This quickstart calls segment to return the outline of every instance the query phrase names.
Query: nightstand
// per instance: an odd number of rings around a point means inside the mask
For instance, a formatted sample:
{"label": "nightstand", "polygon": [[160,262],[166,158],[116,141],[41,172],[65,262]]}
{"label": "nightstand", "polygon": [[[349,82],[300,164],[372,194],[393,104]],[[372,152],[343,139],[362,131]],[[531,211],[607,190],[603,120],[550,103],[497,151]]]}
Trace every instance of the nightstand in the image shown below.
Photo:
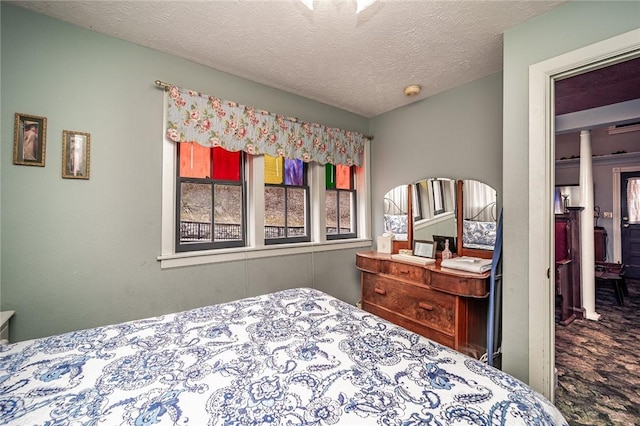
{"label": "nightstand", "polygon": [[14,315],[15,311],[2,311],[0,314],[0,344],[9,344],[9,322],[10,318]]}

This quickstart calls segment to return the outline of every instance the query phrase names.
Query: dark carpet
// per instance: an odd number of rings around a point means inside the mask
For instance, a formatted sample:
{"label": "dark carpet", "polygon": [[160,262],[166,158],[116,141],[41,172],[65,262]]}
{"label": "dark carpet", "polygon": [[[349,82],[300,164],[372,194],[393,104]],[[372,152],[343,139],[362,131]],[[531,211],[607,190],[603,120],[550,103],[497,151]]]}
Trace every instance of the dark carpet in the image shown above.
{"label": "dark carpet", "polygon": [[596,286],[596,312],[602,315],[599,321],[577,320],[567,326],[556,325],[556,366],[558,374],[558,385],[556,389],[555,404],[571,425],[640,425],[640,281],[626,280],[629,294],[624,297],[624,306],[618,306],[612,286],[603,283]]}

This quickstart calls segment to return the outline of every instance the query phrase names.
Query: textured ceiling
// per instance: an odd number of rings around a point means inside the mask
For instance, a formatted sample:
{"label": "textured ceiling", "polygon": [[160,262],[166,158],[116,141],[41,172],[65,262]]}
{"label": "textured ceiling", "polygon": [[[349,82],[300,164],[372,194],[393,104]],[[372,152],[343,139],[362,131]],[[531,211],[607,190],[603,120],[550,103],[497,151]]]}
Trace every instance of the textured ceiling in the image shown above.
{"label": "textured ceiling", "polygon": [[[313,12],[297,0],[261,1],[228,0],[224,1],[17,1],[7,2],[68,22],[180,57],[269,86],[369,117],[374,116],[502,70],[502,34],[508,29],[563,4],[566,0],[506,1],[484,0],[462,1],[435,1],[381,0],[359,14],[355,14],[356,0],[315,0]],[[402,92],[407,84],[420,84],[423,92],[409,99]]]}

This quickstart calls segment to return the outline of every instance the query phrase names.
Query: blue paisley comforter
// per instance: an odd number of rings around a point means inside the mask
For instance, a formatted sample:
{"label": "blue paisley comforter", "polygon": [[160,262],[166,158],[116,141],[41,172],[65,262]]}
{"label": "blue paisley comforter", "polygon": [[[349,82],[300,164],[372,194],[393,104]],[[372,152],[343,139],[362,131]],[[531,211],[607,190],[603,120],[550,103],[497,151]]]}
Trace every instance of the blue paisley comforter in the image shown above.
{"label": "blue paisley comforter", "polygon": [[319,291],[300,288],[159,317],[85,330],[3,346],[0,350],[0,424],[27,425],[288,425],[567,425],[562,416],[546,399],[513,377],[360,310]]}

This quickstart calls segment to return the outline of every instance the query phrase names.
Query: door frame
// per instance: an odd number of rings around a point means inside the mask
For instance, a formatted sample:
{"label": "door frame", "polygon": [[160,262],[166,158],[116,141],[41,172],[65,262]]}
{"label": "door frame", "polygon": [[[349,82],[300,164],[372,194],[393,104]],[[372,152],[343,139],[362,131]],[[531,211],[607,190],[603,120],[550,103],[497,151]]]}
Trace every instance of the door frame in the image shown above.
{"label": "door frame", "polygon": [[621,173],[630,172],[640,172],[640,166],[628,166],[626,167],[617,167],[613,168],[613,176],[612,180],[613,184],[613,225],[612,229],[613,235],[613,239],[612,243],[613,247],[613,263],[622,263],[622,243],[620,226],[621,222],[620,207],[621,209]]}
{"label": "door frame", "polygon": [[[555,140],[554,81],[559,78],[583,73],[630,57],[640,49],[640,28],[529,66],[529,172],[528,203],[529,223],[528,246],[529,259],[528,268],[529,302],[528,330],[529,343],[528,360],[529,384],[553,402],[555,387],[555,293],[553,271],[553,219],[552,192],[555,185]],[[542,253],[542,256],[532,256],[533,253]]]}

